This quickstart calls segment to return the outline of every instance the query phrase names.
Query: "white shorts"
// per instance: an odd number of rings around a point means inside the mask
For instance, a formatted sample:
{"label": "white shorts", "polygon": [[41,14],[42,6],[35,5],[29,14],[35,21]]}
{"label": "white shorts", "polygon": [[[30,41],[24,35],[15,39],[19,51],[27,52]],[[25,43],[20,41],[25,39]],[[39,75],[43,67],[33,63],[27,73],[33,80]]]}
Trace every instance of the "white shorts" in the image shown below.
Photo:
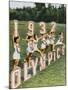
{"label": "white shorts", "polygon": [[41,49],[45,49],[46,47],[46,45],[42,43],[41,45]]}
{"label": "white shorts", "polygon": [[13,57],[14,61],[15,60],[17,59],[20,60],[20,53],[14,52]]}
{"label": "white shorts", "polygon": [[54,40],[52,40],[51,39],[50,44],[54,44]]}
{"label": "white shorts", "polygon": [[49,40],[46,41],[48,46],[50,44],[50,40]]}
{"label": "white shorts", "polygon": [[34,49],[34,51],[38,50],[37,46],[35,46]]}
{"label": "white shorts", "polygon": [[64,43],[60,42],[60,41],[59,39],[56,44],[57,45],[62,45]]}
{"label": "white shorts", "polygon": [[27,54],[32,53],[34,52],[34,48],[32,51],[31,48],[28,47],[26,50]]}

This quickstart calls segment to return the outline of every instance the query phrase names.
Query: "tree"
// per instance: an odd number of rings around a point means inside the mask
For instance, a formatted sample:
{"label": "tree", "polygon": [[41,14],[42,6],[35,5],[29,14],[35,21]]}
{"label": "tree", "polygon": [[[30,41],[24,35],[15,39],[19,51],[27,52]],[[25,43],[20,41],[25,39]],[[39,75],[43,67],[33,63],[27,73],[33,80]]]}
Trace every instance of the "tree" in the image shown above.
{"label": "tree", "polygon": [[58,23],[66,23],[66,6],[65,8],[64,4],[59,5],[59,7],[58,8],[53,6],[51,6],[53,5],[49,3],[47,8],[45,4],[46,3],[35,3],[36,7],[30,8],[32,7],[27,7],[21,8],[11,9],[10,7],[9,12],[10,16],[10,20],[16,19],[25,21],[32,20],[37,22],[42,21],[47,22],[56,21]]}
{"label": "tree", "polygon": [[45,7],[45,3],[35,3],[37,10],[39,11],[43,8]]}

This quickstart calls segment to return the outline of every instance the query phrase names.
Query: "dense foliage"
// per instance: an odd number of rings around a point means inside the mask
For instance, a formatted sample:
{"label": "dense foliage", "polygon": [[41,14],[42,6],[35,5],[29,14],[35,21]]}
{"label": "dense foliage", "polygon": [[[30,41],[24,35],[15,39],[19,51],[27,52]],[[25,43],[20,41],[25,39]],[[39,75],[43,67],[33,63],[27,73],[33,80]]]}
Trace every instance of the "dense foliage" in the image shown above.
{"label": "dense foliage", "polygon": [[41,21],[48,22],[54,21],[58,23],[66,23],[66,6],[65,8],[64,4],[59,5],[59,7],[54,7],[54,6],[50,4],[49,3],[47,8],[46,5],[43,3],[35,3],[36,6],[32,8],[30,7],[19,8],[13,9],[10,8],[9,11],[10,16],[10,20],[17,19],[18,20],[25,21],[32,20],[37,22]]}

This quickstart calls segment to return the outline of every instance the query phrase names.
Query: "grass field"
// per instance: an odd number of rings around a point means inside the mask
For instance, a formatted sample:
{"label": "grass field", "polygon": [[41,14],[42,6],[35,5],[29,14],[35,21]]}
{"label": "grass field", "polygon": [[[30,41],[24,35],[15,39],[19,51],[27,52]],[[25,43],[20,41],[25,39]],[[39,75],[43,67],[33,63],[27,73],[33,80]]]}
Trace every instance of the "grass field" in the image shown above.
{"label": "grass field", "polygon": [[41,87],[50,86],[54,86],[61,85],[65,85],[65,56],[62,56],[62,57],[55,62],[53,62],[50,66],[46,66],[48,67],[44,70],[40,72],[37,72],[39,73],[35,76],[32,76],[29,80],[24,82],[22,80],[22,83],[20,87],[20,88],[31,87],[39,87],[43,86]]}
{"label": "grass field", "polygon": [[[65,85],[65,56],[63,56],[59,59],[55,61],[57,62],[51,62],[53,63],[49,66],[46,66],[48,67],[44,70],[40,72],[38,70],[38,74],[36,76],[32,76],[32,78],[27,81],[23,82],[22,80],[22,85],[21,83],[20,88],[28,87],[32,87],[45,86],[50,86],[61,85]],[[24,62],[23,61],[26,56],[26,50],[27,44],[25,40],[24,39],[26,38],[27,28],[27,22],[23,21],[19,21],[18,29],[19,29],[20,38],[20,42],[21,54],[21,58],[20,62]],[[9,26],[10,30],[9,32],[10,40],[10,51],[9,60],[12,61],[12,58],[14,50],[12,42],[12,35],[14,28],[14,26],[13,21],[10,21],[10,28]],[[58,39],[58,35],[60,32],[64,32],[65,35],[65,24],[57,24],[56,29],[56,41]],[[38,23],[35,23],[35,32],[38,36],[39,34],[39,28],[40,30]],[[49,31],[51,27],[50,28],[50,23],[46,23],[46,30]],[[39,54],[34,54],[34,58],[35,57]],[[40,47],[40,41],[38,44],[38,47]],[[12,63],[9,64],[12,66]],[[22,39],[23,37],[23,41]]]}

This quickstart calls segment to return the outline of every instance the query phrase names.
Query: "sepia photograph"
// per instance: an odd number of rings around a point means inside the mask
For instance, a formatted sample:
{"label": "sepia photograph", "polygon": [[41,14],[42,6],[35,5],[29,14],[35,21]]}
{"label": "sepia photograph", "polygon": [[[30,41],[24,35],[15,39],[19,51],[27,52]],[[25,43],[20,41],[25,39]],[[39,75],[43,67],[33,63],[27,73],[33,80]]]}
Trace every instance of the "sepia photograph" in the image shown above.
{"label": "sepia photograph", "polygon": [[66,86],[66,31],[66,4],[54,3],[45,3],[35,2],[17,1],[9,1],[9,88],[12,89],[17,88],[15,89],[30,88],[45,87],[62,86]]}

